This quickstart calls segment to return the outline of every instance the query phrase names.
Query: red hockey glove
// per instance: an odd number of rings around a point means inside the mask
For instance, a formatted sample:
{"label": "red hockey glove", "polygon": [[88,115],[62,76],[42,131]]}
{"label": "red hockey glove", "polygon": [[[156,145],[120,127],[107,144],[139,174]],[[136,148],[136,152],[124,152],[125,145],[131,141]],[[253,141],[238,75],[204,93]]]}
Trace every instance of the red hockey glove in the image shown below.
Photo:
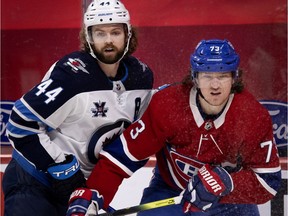
{"label": "red hockey glove", "polygon": [[66,216],[79,216],[98,215],[98,210],[102,209],[104,202],[102,194],[101,196],[98,191],[86,188],[79,188],[73,192],[70,198],[69,202],[69,206],[67,211]]}
{"label": "red hockey glove", "polygon": [[233,189],[233,182],[231,177],[225,169],[221,167],[212,167],[208,164],[203,166],[203,167],[199,169],[197,175],[193,176],[189,181],[187,188],[182,192],[183,196],[182,200],[183,210],[185,213],[191,211],[205,211],[218,202],[221,197],[226,195],[230,193]]}

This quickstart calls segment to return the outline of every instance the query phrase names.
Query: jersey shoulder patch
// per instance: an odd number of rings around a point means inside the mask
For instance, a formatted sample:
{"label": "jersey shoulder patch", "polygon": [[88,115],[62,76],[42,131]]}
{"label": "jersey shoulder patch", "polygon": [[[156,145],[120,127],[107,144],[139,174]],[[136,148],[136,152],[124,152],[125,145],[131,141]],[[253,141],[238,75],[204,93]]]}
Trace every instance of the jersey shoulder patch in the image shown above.
{"label": "jersey shoulder patch", "polygon": [[75,74],[79,74],[83,73],[86,74],[90,74],[91,72],[89,71],[93,71],[96,67],[99,67],[94,58],[89,54],[85,52],[77,51],[76,51],[65,56],[57,62],[56,67],[60,67],[61,68],[65,71],[74,73]]}

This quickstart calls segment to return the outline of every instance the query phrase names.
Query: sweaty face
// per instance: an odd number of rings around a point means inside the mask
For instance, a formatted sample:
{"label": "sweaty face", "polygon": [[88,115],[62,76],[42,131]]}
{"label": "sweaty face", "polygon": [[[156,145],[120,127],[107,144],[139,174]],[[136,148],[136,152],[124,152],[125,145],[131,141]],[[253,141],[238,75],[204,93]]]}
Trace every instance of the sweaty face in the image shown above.
{"label": "sweaty face", "polygon": [[206,113],[209,114],[217,114],[217,112],[220,112],[225,105],[229,97],[231,89],[233,84],[233,80],[232,73],[230,72],[199,72],[198,75],[197,79],[198,87],[201,91],[202,94],[205,99],[200,99],[201,106],[205,106],[202,108],[208,112],[213,112],[211,113]]}
{"label": "sweaty face", "polygon": [[124,25],[122,24],[104,24],[102,25],[97,25],[92,27],[92,32],[91,33],[93,42],[93,46],[96,57],[102,62],[108,64],[113,64],[117,62],[123,55],[125,47],[125,36]]}

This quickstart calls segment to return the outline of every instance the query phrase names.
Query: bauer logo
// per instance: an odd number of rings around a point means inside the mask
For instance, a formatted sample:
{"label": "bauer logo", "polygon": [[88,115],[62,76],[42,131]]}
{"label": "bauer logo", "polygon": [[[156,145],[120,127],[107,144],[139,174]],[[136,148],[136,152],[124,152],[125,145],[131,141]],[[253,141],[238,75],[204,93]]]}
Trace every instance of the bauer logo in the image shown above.
{"label": "bauer logo", "polygon": [[279,152],[280,156],[286,156],[287,158],[287,151],[288,141],[287,139],[288,135],[287,114],[288,104],[283,102],[271,101],[260,101],[260,102],[264,107],[268,109],[269,113],[272,118],[273,124],[273,130],[274,136]]}
{"label": "bauer logo", "polygon": [[14,102],[10,101],[1,101],[1,112],[0,116],[1,130],[1,145],[8,145],[10,144],[8,139],[6,135],[6,126],[12,109],[14,104]]}

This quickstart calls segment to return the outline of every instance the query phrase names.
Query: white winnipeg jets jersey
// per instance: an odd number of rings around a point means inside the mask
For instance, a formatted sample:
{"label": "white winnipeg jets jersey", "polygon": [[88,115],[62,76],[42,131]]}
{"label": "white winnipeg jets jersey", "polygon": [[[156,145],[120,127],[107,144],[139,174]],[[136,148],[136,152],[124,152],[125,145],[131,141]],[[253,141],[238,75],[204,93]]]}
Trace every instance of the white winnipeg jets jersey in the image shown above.
{"label": "white winnipeg jets jersey", "polygon": [[27,160],[40,170],[46,170],[49,164],[63,161],[66,154],[74,154],[79,161],[84,175],[88,177],[94,165],[97,161],[98,153],[104,145],[108,144],[120,134],[135,120],[141,115],[149,102],[153,92],[152,88],[153,84],[153,74],[150,68],[134,57],[129,57],[122,60],[119,67],[117,75],[113,80],[108,78],[101,69],[95,59],[87,53],[81,52],[75,52],[66,56],[53,65],[46,74],[41,83],[35,86],[20,99],[16,101],[7,126],[7,133],[11,143],[16,150]]}

